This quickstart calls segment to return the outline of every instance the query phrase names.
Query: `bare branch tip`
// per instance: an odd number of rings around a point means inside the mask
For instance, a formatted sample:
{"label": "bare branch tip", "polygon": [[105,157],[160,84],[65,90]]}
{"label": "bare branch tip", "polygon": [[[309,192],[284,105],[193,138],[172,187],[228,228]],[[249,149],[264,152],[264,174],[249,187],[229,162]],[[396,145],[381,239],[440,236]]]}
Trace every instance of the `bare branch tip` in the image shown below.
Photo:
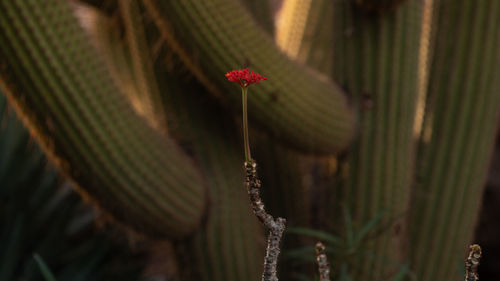
{"label": "bare branch tip", "polygon": [[320,242],[317,242],[315,246],[318,265],[318,268],[320,277],[320,281],[330,281],[330,265],[329,265],[327,257],[325,253],[326,248],[323,243],[319,241]]}
{"label": "bare branch tip", "polygon": [[317,255],[324,254],[325,250],[325,248],[324,244],[320,241],[318,241],[315,246],[316,252]]}
{"label": "bare branch tip", "polygon": [[478,269],[479,264],[482,253],[481,247],[477,244],[474,244],[470,246],[470,251],[468,257],[465,262],[465,266],[466,272],[465,277],[465,281],[475,281],[479,280]]}

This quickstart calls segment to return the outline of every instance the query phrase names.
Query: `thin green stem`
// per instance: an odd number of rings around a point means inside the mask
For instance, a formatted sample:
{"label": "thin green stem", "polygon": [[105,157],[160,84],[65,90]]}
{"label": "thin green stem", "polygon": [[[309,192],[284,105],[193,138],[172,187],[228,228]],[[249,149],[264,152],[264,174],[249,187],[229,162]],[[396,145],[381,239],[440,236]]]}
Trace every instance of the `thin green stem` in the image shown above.
{"label": "thin green stem", "polygon": [[247,107],[247,87],[241,87],[242,89],[242,96],[243,116],[243,125],[244,143],[245,157],[245,161],[248,163],[252,162],[249,143],[248,128]]}

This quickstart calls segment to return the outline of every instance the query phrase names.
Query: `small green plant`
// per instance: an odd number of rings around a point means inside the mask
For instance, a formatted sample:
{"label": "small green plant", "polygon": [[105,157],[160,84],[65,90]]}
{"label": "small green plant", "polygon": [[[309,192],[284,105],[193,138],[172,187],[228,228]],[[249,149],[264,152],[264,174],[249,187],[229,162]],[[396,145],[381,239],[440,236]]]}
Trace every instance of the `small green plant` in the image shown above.
{"label": "small green plant", "polygon": [[[367,245],[375,238],[388,226],[383,223],[385,212],[380,212],[360,226],[353,223],[351,214],[347,208],[343,208],[343,229],[337,233],[333,233],[304,227],[295,227],[286,229],[286,233],[307,236],[324,241],[328,246],[326,250],[329,258],[335,266],[334,276],[334,280],[351,280],[352,278],[349,273],[360,269],[356,267],[356,257],[363,256],[380,260],[384,260],[388,263],[397,263],[396,261],[392,261],[387,257],[379,256]],[[309,263],[314,262],[314,248],[309,246],[287,250],[284,254],[284,259],[291,260],[301,263]],[[395,278],[402,278],[409,275],[409,267],[405,264],[400,264],[398,273]]]}

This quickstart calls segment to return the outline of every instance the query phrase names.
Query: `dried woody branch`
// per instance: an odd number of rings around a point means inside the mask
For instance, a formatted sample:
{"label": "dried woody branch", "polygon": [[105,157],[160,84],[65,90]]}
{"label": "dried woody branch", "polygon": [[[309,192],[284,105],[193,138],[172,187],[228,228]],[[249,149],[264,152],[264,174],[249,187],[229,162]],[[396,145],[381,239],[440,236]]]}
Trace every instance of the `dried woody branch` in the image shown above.
{"label": "dried woody branch", "polygon": [[[251,157],[248,132],[247,105],[247,89],[249,85],[268,79],[247,69],[242,70],[234,70],[226,74],[227,79],[231,82],[235,82],[239,84],[242,90],[243,128],[245,160],[244,164],[245,174],[245,183],[250,199],[253,212],[261,222],[269,231],[267,247],[264,263],[264,269],[262,277],[262,281],[278,281],[277,272],[277,264],[280,251],[280,244],[281,238],[285,229],[286,219],[279,217],[275,219],[265,211],[265,207],[260,196],[261,183],[257,174],[257,163]],[[321,279],[319,281],[330,281],[329,274],[330,270],[325,252],[325,247],[320,241],[316,245],[317,257]]]}
{"label": "dried woody branch", "polygon": [[248,86],[258,82],[268,79],[247,69],[240,70],[234,70],[226,74],[227,79],[240,85],[242,92],[243,126],[245,160],[244,165],[246,177],[245,183],[250,199],[253,211],[257,217],[264,225],[270,231],[268,239],[268,243],[264,265],[264,270],[262,278],[263,281],[278,281],[277,274],[277,263],[280,250],[280,243],[282,235],[285,229],[285,224],[286,220],[282,218],[275,219],[265,211],[265,208],[260,196],[261,183],[257,175],[257,164],[251,157],[248,132],[247,105],[247,98]]}
{"label": "dried woody branch", "polygon": [[282,235],[285,229],[286,219],[279,217],[275,219],[265,211],[264,205],[260,197],[260,191],[261,183],[257,176],[257,170],[256,172],[257,165],[255,161],[244,162],[246,177],[245,183],[250,199],[252,208],[254,213],[258,218],[269,230],[269,234],[264,266],[264,271],[262,277],[262,281],[278,281],[277,274],[277,263],[280,250],[280,246],[279,246]]}
{"label": "dried woody branch", "polygon": [[315,247],[316,249],[316,253],[319,271],[320,277],[320,281],[330,281],[330,268],[327,257],[325,253],[325,247],[323,243],[321,242],[317,242]]}
{"label": "dried woody branch", "polygon": [[470,252],[468,257],[465,262],[465,267],[466,271],[465,276],[465,281],[476,281],[479,279],[478,272],[478,268],[480,259],[482,254],[480,245],[474,244],[470,246]]}

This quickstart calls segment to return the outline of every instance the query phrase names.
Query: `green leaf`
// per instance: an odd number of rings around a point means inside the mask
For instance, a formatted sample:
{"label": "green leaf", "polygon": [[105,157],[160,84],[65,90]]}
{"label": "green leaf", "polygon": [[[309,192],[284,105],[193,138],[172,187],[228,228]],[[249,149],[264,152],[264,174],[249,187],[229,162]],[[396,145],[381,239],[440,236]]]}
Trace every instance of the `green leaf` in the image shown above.
{"label": "green leaf", "polygon": [[355,244],[354,231],[353,227],[352,218],[349,211],[348,212],[347,208],[344,208],[344,216],[346,235],[348,248],[354,248]]}
{"label": "green leaf", "polygon": [[302,228],[299,227],[295,228],[290,228],[285,231],[288,233],[303,235],[314,237],[319,239],[325,242],[328,242],[332,244],[337,246],[341,246],[343,243],[342,239],[330,233],[322,231],[306,228]]}
{"label": "green leaf", "polygon": [[33,256],[38,265],[43,276],[47,281],[57,281],[57,280],[51,271],[42,258],[42,257],[35,253]]}
{"label": "green leaf", "polygon": [[378,212],[380,213],[377,213],[375,217],[374,217],[364,225],[362,229],[357,234],[355,238],[355,242],[354,242],[356,245],[360,243],[371,230],[374,229],[381,220],[384,215],[384,213],[382,212]]}

